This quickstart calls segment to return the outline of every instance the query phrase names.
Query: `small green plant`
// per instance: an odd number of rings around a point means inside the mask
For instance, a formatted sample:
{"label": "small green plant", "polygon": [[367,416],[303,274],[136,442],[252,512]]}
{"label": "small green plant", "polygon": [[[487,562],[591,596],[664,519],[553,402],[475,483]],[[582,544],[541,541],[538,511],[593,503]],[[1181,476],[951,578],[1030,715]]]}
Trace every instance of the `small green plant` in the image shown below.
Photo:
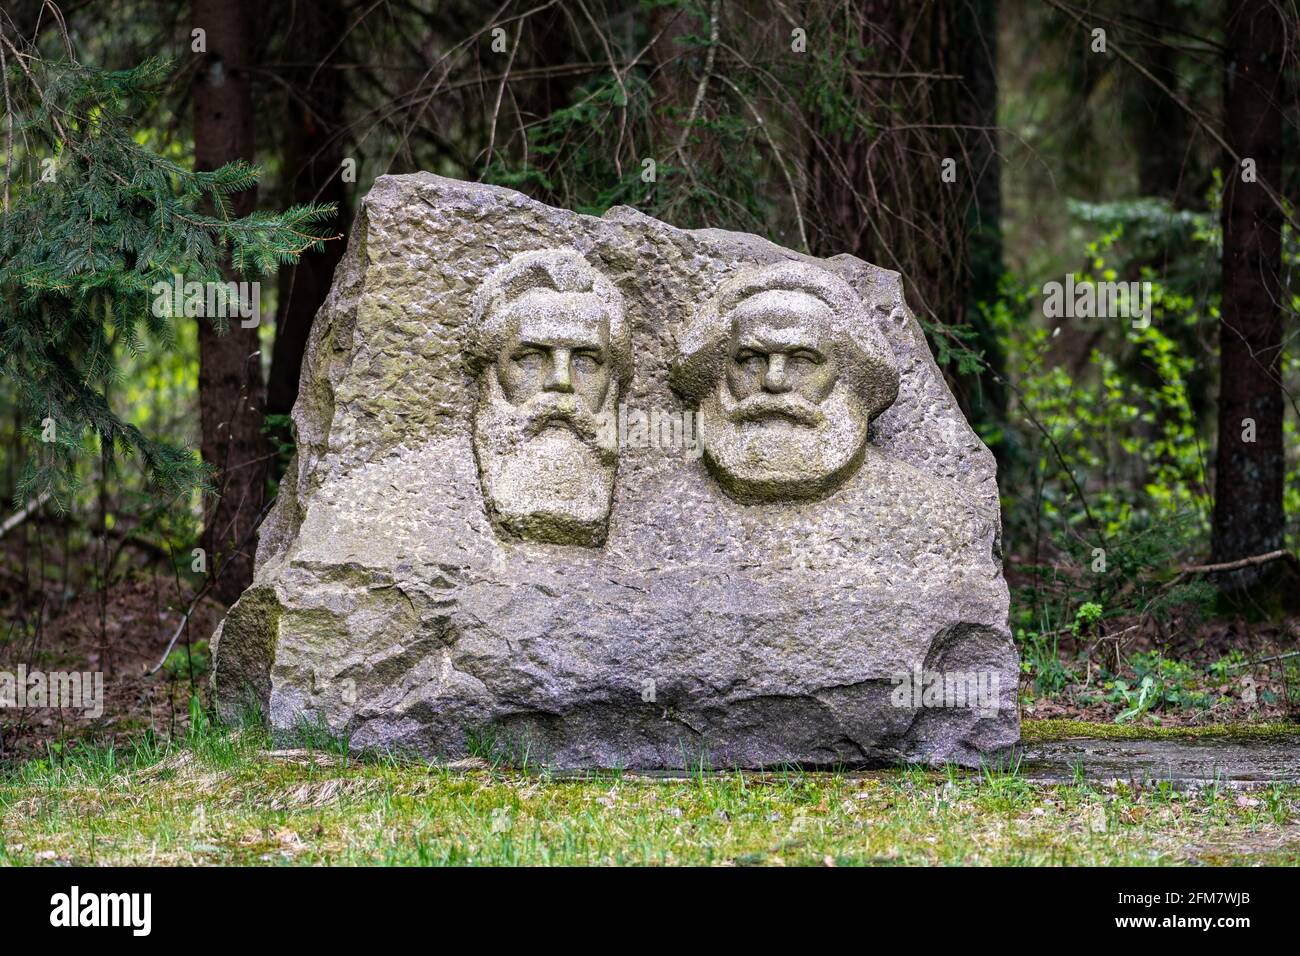
{"label": "small green plant", "polygon": [[1294,658],[1287,658],[1282,665],[1283,690],[1288,708],[1292,713],[1300,711],[1300,659]]}
{"label": "small green plant", "polygon": [[1050,697],[1060,694],[1068,686],[1076,682],[1078,675],[1060,658],[1059,639],[1056,634],[1027,633],[1021,628],[1017,633],[1017,640],[1021,647],[1022,671],[1032,676],[1034,689],[1041,696]]}
{"label": "small green plant", "polygon": [[1161,706],[1175,708],[1207,707],[1211,702],[1210,695],[1196,685],[1203,683],[1195,667],[1188,662],[1166,658],[1160,652],[1153,652],[1134,654],[1129,661],[1139,679],[1151,678]]}
{"label": "small green plant", "polygon": [[1291,818],[1292,812],[1284,791],[1281,787],[1275,785],[1268,788],[1264,793],[1264,799],[1268,816],[1279,826],[1285,825]]}
{"label": "small green plant", "polygon": [[1220,682],[1234,679],[1248,660],[1244,652],[1238,649],[1234,650],[1208,665],[1207,672],[1213,679]]}
{"label": "small green plant", "polygon": [[1146,713],[1151,707],[1155,699],[1154,689],[1155,685],[1152,677],[1148,676],[1141,681],[1140,685],[1136,690],[1130,689],[1127,683],[1123,681],[1115,681],[1114,686],[1114,692],[1131,705],[1114,718],[1116,723],[1127,723]]}
{"label": "small green plant", "polygon": [[1103,613],[1103,605],[1093,602],[1085,602],[1078,608],[1073,625],[1073,633],[1077,636],[1087,636],[1095,633]]}
{"label": "small green plant", "polygon": [[1080,759],[1071,763],[1070,768],[1072,778],[1075,787],[1081,787],[1087,782],[1086,767],[1084,761]]}
{"label": "small green plant", "polygon": [[168,655],[163,668],[170,678],[178,680],[186,680],[204,675],[210,670],[211,660],[208,641],[202,640],[187,647],[177,647]]}
{"label": "small green plant", "polygon": [[1204,676],[1188,662],[1169,659],[1157,651],[1134,654],[1128,662],[1138,680],[1136,686],[1123,679],[1113,679],[1105,682],[1106,700],[1111,703],[1123,705],[1125,709],[1116,717],[1116,723],[1126,723],[1145,715],[1156,721],[1156,711],[1210,707],[1214,697],[1203,688]]}

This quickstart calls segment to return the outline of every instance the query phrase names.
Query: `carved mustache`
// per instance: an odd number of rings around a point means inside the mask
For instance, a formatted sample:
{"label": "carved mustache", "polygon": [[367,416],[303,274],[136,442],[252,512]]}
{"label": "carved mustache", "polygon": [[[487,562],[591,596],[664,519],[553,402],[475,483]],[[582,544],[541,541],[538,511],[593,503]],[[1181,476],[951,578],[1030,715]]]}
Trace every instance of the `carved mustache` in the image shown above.
{"label": "carved mustache", "polygon": [[759,393],[742,399],[726,411],[728,419],[734,422],[760,421],[775,417],[781,417],[807,427],[819,427],[825,420],[825,415],[819,407],[794,394],[771,395]]}
{"label": "carved mustache", "polygon": [[535,437],[547,428],[557,425],[568,429],[583,441],[594,442],[599,434],[599,422],[581,401],[562,396],[543,393],[534,397],[518,408],[524,433],[529,438]]}

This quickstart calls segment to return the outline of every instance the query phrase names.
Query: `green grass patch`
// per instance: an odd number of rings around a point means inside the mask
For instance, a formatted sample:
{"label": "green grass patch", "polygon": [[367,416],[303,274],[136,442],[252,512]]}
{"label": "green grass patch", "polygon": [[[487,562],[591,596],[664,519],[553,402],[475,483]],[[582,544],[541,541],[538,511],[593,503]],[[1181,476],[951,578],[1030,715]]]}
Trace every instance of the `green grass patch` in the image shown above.
{"label": "green grass patch", "polygon": [[0,865],[60,864],[417,865],[653,865],[1072,864],[1300,863],[1300,787],[1278,786],[1246,795],[1221,787],[1185,794],[1163,786],[1133,791],[1121,785],[1030,783],[1015,770],[975,772],[910,768],[864,773],[767,772],[695,773],[668,780],[615,772],[571,778],[508,769],[477,758],[450,767],[393,758],[356,759],[333,748],[274,751],[260,731],[229,732],[201,724],[187,743],[166,745],[147,735],[128,748],[78,745],[0,771]]}

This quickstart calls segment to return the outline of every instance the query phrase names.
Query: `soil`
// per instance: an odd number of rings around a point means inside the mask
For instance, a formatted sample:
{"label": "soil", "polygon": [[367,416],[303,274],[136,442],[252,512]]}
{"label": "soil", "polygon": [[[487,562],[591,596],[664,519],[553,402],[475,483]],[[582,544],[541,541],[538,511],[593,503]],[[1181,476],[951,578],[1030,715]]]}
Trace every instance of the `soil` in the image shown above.
{"label": "soil", "polygon": [[[20,664],[30,671],[104,672],[104,713],[94,720],[71,708],[0,709],[0,760],[31,757],[76,738],[123,741],[150,729],[167,738],[187,727],[191,685],[201,696],[205,693],[207,664],[206,641],[224,613],[223,605],[206,599],[195,608],[173,652],[170,665],[152,674],[193,596],[178,596],[175,582],[156,574],[137,574],[112,584],[101,607],[100,593],[88,590],[60,605],[58,593],[49,593],[28,614],[27,635],[12,627],[0,645],[0,670],[15,674]],[[193,686],[187,666],[186,639],[194,650]]]}

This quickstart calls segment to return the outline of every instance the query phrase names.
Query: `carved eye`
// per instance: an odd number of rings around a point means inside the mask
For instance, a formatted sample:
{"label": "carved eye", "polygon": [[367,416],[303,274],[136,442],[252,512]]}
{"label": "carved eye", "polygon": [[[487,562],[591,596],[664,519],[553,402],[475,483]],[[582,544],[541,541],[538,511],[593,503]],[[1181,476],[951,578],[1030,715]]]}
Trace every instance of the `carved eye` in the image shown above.
{"label": "carved eye", "polygon": [[530,372],[539,370],[543,364],[544,356],[539,350],[530,348],[521,348],[511,353],[511,360],[521,371]]}
{"label": "carved eye", "polygon": [[761,355],[751,350],[745,349],[737,352],[734,361],[747,372],[754,374],[760,373],[765,369],[767,362],[766,356]]}
{"label": "carved eye", "polygon": [[603,361],[599,353],[588,351],[582,351],[574,354],[572,361],[574,369],[580,373],[589,374],[593,373],[602,366]]}
{"label": "carved eye", "polygon": [[800,349],[792,353],[787,359],[786,366],[793,371],[804,371],[822,364],[824,360],[820,355],[808,350]]}

